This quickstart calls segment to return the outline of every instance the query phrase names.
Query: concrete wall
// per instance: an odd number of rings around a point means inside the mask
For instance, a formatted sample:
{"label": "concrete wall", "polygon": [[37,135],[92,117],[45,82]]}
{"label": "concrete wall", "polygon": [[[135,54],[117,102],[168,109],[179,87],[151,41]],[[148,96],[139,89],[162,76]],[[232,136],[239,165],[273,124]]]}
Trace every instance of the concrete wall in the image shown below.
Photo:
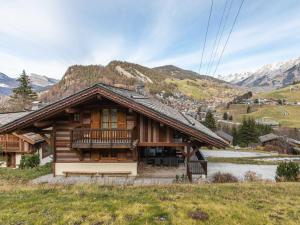
{"label": "concrete wall", "polygon": [[19,168],[20,163],[22,155],[23,154],[16,153],[15,157],[16,167],[17,168]]}
{"label": "concrete wall", "polygon": [[55,163],[55,175],[64,175],[63,171],[64,172],[69,172],[67,171],[74,172],[114,172],[129,171],[131,172],[130,176],[137,176],[137,162],[133,162],[131,163]]}

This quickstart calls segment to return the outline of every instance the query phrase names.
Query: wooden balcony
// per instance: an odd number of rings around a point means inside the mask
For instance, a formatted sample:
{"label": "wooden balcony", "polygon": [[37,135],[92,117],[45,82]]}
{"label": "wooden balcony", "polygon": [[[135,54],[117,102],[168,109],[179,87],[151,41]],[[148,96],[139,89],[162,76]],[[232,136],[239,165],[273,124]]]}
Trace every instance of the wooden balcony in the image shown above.
{"label": "wooden balcony", "polygon": [[72,148],[84,149],[97,148],[131,148],[133,143],[132,133],[133,133],[131,129],[93,129],[80,128],[72,130],[71,135],[71,140]]}
{"label": "wooden balcony", "polygon": [[0,145],[1,145],[4,152],[15,152],[20,151],[19,146],[19,141],[0,141]]}

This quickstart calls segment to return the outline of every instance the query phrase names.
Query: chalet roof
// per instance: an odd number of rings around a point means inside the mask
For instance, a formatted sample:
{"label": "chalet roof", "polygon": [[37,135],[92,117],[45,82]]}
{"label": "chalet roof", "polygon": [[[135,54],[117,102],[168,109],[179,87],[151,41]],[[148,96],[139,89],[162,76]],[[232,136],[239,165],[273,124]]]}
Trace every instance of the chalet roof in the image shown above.
{"label": "chalet roof", "polygon": [[19,112],[14,112],[4,113],[0,113],[0,126],[2,126],[13,121],[26,115],[30,113],[30,111],[23,111]]}
{"label": "chalet roof", "polygon": [[216,134],[225,140],[229,141],[227,142],[232,142],[233,140],[233,136],[232,136],[229,134],[221,130],[220,130],[216,132]]}
{"label": "chalet roof", "polygon": [[274,140],[279,138],[279,136],[273,133],[270,133],[259,137],[260,142],[263,143],[269,141]]}
{"label": "chalet roof", "polygon": [[[2,126],[9,123],[14,121],[32,112],[30,111],[22,111],[20,112],[14,112],[4,113],[0,113],[0,126]],[[20,135],[14,133],[12,134],[21,138],[21,139],[25,139],[31,143],[32,144],[36,144],[36,143],[44,141],[44,139],[39,134],[33,133],[27,133]]]}
{"label": "chalet roof", "polygon": [[186,133],[199,140],[210,144],[217,147],[224,147],[228,145],[227,142],[193,118],[178,111],[162,103],[155,99],[138,93],[134,91],[105,84],[100,83],[76,93],[33,112],[7,124],[4,126],[0,127],[0,133],[11,132],[16,129],[20,129],[38,120],[43,119],[47,116],[50,116],[62,111],[67,107],[70,107],[82,102],[94,95],[99,94],[117,103],[133,109],[138,112],[146,115],[161,122],[172,126],[184,133]]}

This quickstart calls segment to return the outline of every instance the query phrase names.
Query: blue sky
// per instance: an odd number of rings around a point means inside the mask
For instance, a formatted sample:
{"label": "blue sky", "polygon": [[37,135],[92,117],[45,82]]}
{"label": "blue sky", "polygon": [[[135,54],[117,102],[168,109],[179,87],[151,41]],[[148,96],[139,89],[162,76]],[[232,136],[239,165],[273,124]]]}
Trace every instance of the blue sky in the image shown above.
{"label": "blue sky", "polygon": [[[151,67],[170,64],[198,72],[211,0],[139,0],[133,1],[67,0],[0,0],[0,72],[16,77],[24,69],[30,73],[44,74],[52,77],[61,78],[68,66],[75,64],[100,64],[105,65],[112,60],[125,60]],[[254,70],[265,64],[300,57],[300,0],[245,0],[245,1],[217,72],[217,74],[225,74]],[[226,0],[214,0],[213,8],[201,73],[206,73],[208,63],[216,36],[220,20]],[[233,0],[221,45],[223,45],[241,0]],[[227,0],[227,7],[231,0]]]}

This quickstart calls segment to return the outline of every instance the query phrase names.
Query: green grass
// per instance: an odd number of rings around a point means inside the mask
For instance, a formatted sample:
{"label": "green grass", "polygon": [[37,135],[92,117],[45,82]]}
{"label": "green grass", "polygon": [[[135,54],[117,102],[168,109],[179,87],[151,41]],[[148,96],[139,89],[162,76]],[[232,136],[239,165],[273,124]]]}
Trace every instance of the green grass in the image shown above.
{"label": "green grass", "polygon": [[[288,101],[295,102],[300,101],[300,84],[295,84],[297,85],[292,85],[287,87],[276,90],[266,93],[261,93],[256,97],[265,98],[271,99],[269,98],[278,99],[285,99]],[[293,88],[293,90],[290,89]]]}
{"label": "green grass", "polygon": [[300,106],[281,106],[277,105],[251,106],[252,112],[248,114],[246,113],[247,107],[247,105],[236,104],[230,106],[230,109],[224,109],[224,108],[217,110],[221,113],[225,112],[225,111],[230,113],[228,114],[233,115],[234,122],[235,121],[241,122],[245,117],[252,117],[256,119],[259,118],[265,118],[277,121],[279,122],[281,126],[285,127],[300,128]]}
{"label": "green grass", "polygon": [[43,175],[50,174],[51,172],[51,164],[47,164],[45,165],[30,169],[18,169],[4,168],[0,168],[0,181],[10,182],[13,183],[26,182],[33,179]]}
{"label": "green grass", "polygon": [[205,80],[195,79],[197,80],[183,79],[182,80],[176,79],[169,79],[169,78],[165,80],[165,82],[170,84],[174,84],[178,87],[179,91],[185,94],[186,95],[198,100],[210,100],[213,98],[222,98],[223,100],[227,99],[228,100],[232,98],[232,97],[241,93],[239,90],[236,90],[226,85],[211,81]]}
{"label": "green grass", "polygon": [[[243,224],[248,225],[283,224],[300,224],[300,189],[298,183],[282,183],[278,184],[266,183],[239,183],[237,184],[213,184],[191,185],[179,185],[151,187],[102,187],[94,185],[72,186],[19,186],[8,188],[0,187],[0,224],[109,224],[216,224]],[[207,221],[199,221],[192,218],[188,214],[197,210],[207,213],[209,217]]]}

